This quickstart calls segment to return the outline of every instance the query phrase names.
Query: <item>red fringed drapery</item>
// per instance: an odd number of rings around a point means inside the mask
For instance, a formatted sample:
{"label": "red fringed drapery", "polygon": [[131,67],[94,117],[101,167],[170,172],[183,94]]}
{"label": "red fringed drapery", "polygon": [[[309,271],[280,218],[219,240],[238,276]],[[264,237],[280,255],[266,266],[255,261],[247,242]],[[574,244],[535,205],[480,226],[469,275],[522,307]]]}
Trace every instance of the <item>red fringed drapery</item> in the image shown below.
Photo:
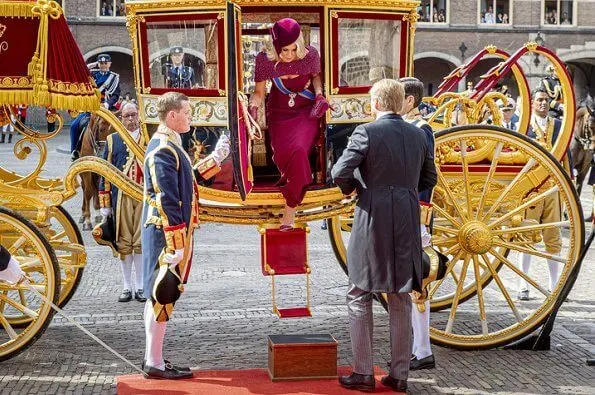
{"label": "red fringed drapery", "polygon": [[90,75],[83,58],[66,22],[62,10],[57,3],[46,0],[28,1],[0,0],[0,104],[5,105],[30,104],[65,110],[93,111],[100,107],[100,95]]}

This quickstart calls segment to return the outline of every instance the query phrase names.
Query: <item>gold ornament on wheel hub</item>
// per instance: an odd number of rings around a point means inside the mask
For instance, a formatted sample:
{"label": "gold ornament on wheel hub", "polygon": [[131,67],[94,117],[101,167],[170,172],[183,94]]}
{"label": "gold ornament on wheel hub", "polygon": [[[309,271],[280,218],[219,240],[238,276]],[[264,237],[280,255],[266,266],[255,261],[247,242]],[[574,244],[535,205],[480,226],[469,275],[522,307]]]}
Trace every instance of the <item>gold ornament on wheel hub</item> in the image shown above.
{"label": "gold ornament on wheel hub", "polygon": [[489,251],[492,245],[492,234],[487,225],[479,221],[470,221],[463,225],[459,231],[458,236],[459,243],[464,250],[473,254],[483,254]]}

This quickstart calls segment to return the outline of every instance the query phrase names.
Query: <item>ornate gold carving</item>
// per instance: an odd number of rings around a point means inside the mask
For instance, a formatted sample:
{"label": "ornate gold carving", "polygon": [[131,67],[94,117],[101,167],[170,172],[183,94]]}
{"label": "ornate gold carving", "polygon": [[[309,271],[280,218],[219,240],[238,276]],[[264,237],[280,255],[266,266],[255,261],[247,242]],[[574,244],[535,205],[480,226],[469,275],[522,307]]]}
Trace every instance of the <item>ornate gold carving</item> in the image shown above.
{"label": "ornate gold carving", "polygon": [[487,45],[487,46],[483,48],[490,54],[492,54],[496,53],[497,49],[498,48],[494,45]]}

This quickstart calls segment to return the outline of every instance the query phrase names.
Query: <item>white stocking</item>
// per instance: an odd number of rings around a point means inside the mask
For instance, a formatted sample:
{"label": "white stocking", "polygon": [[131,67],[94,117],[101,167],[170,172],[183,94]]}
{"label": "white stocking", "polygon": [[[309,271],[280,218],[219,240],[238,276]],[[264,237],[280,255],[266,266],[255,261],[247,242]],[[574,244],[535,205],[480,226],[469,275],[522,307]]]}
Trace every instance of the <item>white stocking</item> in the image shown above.
{"label": "white stocking", "polygon": [[125,255],[123,260],[121,260],[121,265],[123,277],[123,281],[124,289],[133,290],[132,285],[132,265],[133,259],[132,255]]}
{"label": "white stocking", "polygon": [[135,272],[135,280],[136,290],[139,290],[144,289],[143,278],[143,267],[142,254],[137,254],[135,253],[133,257]]}
{"label": "white stocking", "polygon": [[425,358],[432,355],[430,344],[429,326],[430,320],[430,303],[427,299],[424,304],[425,308],[425,312],[421,313],[415,304],[413,304],[412,309],[413,346],[413,350],[412,353],[416,356],[418,360]]}
{"label": "white stocking", "polygon": [[156,322],[153,312],[153,306],[150,297],[145,304],[144,317],[146,339],[145,360],[145,365],[153,367],[161,370],[165,370],[165,363],[163,357],[163,345],[167,322]]}
{"label": "white stocking", "polygon": [[547,258],[547,262],[549,270],[549,280],[550,278],[549,288],[550,292],[554,290],[558,282],[560,275],[560,262],[555,261]]}
{"label": "white stocking", "polygon": [[[521,270],[524,274],[528,275],[529,273],[531,262],[532,256],[529,254],[522,253],[520,257],[521,263]],[[528,287],[528,283],[525,279],[521,277],[520,280],[519,287],[519,291],[524,291],[529,289]]]}

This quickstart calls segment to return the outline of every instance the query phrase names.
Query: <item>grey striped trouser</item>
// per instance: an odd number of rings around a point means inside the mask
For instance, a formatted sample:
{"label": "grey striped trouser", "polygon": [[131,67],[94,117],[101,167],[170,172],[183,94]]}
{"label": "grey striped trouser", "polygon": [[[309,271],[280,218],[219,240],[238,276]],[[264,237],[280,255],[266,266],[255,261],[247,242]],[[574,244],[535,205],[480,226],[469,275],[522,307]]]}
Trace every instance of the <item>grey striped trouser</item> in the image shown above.
{"label": "grey striped trouser", "polygon": [[[347,303],[350,327],[350,332],[353,356],[353,371],[358,374],[367,375],[373,375],[373,314],[372,309],[373,293],[362,290],[350,283],[347,295]],[[411,299],[408,293],[391,293],[387,295],[389,310],[391,361],[391,366],[389,374],[395,379],[406,380],[408,376],[411,353]]]}

